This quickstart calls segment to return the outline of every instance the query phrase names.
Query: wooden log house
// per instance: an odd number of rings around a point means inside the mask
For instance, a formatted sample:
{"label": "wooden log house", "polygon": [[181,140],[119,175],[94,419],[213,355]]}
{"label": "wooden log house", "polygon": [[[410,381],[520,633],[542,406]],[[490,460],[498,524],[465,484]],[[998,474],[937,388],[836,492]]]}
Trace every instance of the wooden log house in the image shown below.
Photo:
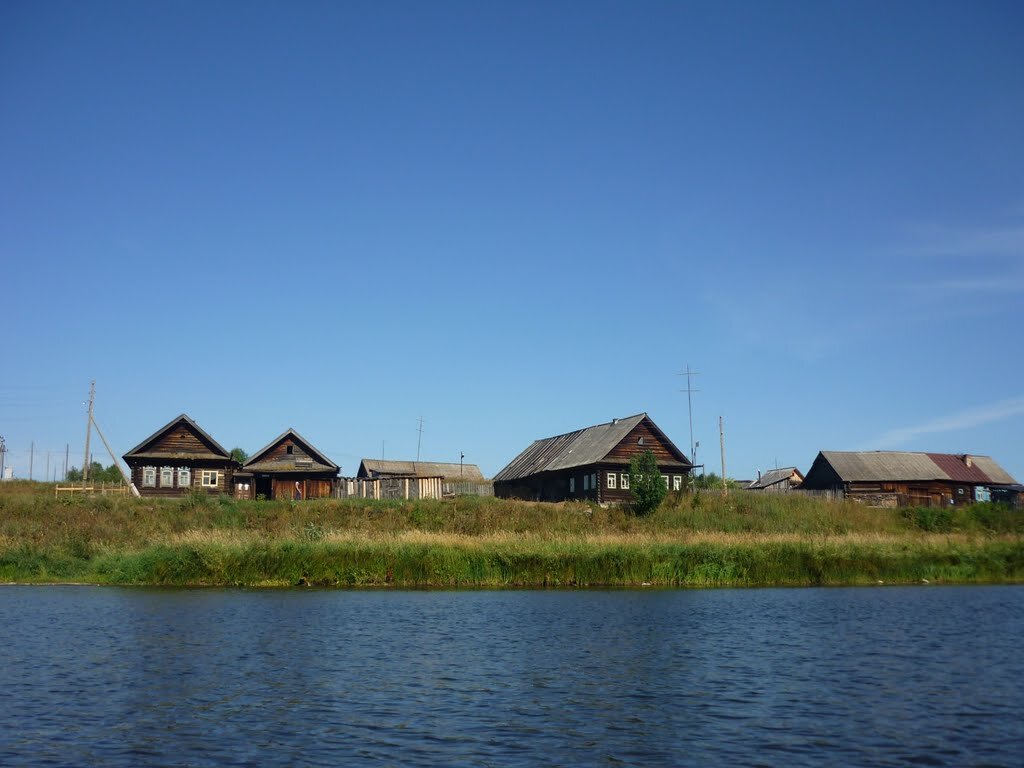
{"label": "wooden log house", "polygon": [[625,503],[631,500],[629,485],[629,465],[633,457],[649,450],[656,456],[662,478],[669,490],[678,491],[684,490],[692,463],[645,413],[536,441],[517,456],[494,477],[494,492],[497,497],[545,501],[588,500],[604,503]]}
{"label": "wooden log house", "polygon": [[817,455],[800,488],[811,491],[833,491],[878,507],[964,505],[1004,498],[1009,499],[1016,481],[990,457],[965,454],[949,454],[885,451],[854,452],[822,451]]}
{"label": "wooden log house", "polygon": [[340,467],[293,429],[288,429],[247,460],[235,475],[235,497],[242,499],[287,499],[298,500],[331,497]]}
{"label": "wooden log house", "polygon": [[148,437],[122,457],[130,469],[131,480],[142,496],[180,496],[191,490],[225,494],[231,490],[235,472],[239,465],[222,446],[185,414],[181,414]]}

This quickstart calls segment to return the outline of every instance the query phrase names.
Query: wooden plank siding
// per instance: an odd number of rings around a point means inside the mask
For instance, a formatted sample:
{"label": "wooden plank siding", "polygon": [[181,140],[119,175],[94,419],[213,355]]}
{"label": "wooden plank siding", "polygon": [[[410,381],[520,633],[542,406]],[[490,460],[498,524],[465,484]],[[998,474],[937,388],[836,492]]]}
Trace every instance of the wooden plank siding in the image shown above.
{"label": "wooden plank siding", "polygon": [[627,467],[632,457],[648,450],[653,453],[660,467],[669,466],[674,466],[682,470],[685,466],[674,457],[660,436],[651,429],[646,419],[631,430],[628,435],[615,446],[605,457],[609,462],[618,463],[624,463]]}
{"label": "wooden plank siding", "polygon": [[[182,415],[124,457],[129,468],[132,482],[143,496],[160,497],[170,497],[181,496],[190,491],[219,494],[233,492],[233,474],[238,465],[224,450],[207,436],[189,419]],[[203,470],[218,472],[216,485],[206,486],[202,485]],[[145,470],[148,466],[155,470],[155,484],[145,485]],[[179,471],[186,467],[190,472],[190,481],[184,485],[179,484]],[[166,467],[172,470],[170,483],[164,483],[163,471]]]}

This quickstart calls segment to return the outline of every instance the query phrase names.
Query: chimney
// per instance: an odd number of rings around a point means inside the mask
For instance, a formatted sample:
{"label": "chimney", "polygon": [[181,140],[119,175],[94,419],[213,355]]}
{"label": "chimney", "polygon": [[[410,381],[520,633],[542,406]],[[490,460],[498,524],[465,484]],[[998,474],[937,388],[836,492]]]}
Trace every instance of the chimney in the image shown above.
{"label": "chimney", "polygon": [[757,470],[757,480],[760,481],[761,479],[761,471],[759,470]]}
{"label": "chimney", "polygon": [[973,458],[969,455],[965,454],[963,458],[964,463],[968,468],[973,467]]}

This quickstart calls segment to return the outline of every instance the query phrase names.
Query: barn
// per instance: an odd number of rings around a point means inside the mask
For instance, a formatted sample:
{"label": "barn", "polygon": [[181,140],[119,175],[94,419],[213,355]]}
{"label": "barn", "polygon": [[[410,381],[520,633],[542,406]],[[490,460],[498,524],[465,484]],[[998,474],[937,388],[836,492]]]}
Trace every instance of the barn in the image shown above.
{"label": "barn", "polygon": [[687,476],[693,465],[646,413],[636,415],[535,441],[517,456],[494,477],[494,493],[500,497],[548,501],[589,500],[601,503],[623,503],[631,500],[629,485],[629,464],[633,457],[649,450],[655,455],[663,479],[670,490],[679,491],[685,488]]}
{"label": "barn", "polygon": [[989,456],[892,451],[847,452],[837,451],[822,451],[817,455],[801,486],[801,490],[835,492],[877,506],[942,506],[968,504],[993,500],[993,495],[1004,496],[1017,482]]}
{"label": "barn", "polygon": [[251,499],[258,498],[304,500],[331,496],[340,467],[294,430],[290,428],[257,452],[245,462],[235,476],[235,494],[236,498]]}

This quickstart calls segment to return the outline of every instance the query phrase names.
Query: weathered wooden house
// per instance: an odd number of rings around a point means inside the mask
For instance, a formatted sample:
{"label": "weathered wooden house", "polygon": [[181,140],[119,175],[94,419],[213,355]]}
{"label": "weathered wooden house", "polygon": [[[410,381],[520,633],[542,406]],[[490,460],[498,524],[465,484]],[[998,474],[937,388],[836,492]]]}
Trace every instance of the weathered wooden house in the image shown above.
{"label": "weathered wooden house", "polygon": [[259,498],[304,500],[331,496],[340,467],[293,429],[288,429],[247,460],[235,477],[235,494],[236,498],[251,499]]}
{"label": "weathered wooden house", "polygon": [[143,496],[180,496],[191,490],[219,493],[230,492],[234,477],[239,465],[222,446],[185,414],[181,414],[122,456],[130,469],[132,482]]}
{"label": "weathered wooden house", "polygon": [[439,477],[451,481],[484,482],[485,478],[478,466],[474,464],[364,459],[360,463],[356,478],[399,477]]}
{"label": "weathered wooden house", "polygon": [[355,496],[367,498],[437,499],[458,494],[490,495],[494,492],[477,465],[452,463],[362,459],[356,477],[344,480],[344,492],[338,495]]}
{"label": "weathered wooden house", "polygon": [[857,452],[822,451],[816,457],[801,486],[801,490],[836,492],[874,506],[945,506],[990,501],[994,492],[1000,494],[1017,482],[989,456],[887,451]]}
{"label": "weathered wooden house", "polygon": [[745,490],[750,490],[771,493],[785,493],[800,486],[805,478],[796,467],[785,467],[767,471],[763,474],[758,471],[758,478],[745,486]]}
{"label": "weathered wooden house", "polygon": [[670,490],[679,491],[684,489],[693,464],[645,413],[536,441],[517,456],[493,478],[495,496],[548,501],[575,500],[592,500],[601,503],[621,503],[630,501],[629,476],[630,459],[648,450],[655,454],[664,483]]}

